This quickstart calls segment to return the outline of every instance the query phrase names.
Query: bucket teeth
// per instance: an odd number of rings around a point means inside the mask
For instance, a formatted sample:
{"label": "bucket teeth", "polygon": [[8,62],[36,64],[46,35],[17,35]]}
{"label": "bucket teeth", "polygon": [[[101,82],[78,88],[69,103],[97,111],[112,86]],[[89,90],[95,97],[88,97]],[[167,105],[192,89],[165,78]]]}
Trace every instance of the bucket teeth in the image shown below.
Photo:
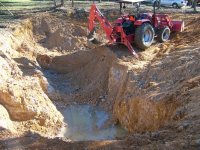
{"label": "bucket teeth", "polygon": [[94,41],[95,39],[95,37],[96,33],[94,28],[92,31],[90,31],[87,37],[88,40],[90,41]]}

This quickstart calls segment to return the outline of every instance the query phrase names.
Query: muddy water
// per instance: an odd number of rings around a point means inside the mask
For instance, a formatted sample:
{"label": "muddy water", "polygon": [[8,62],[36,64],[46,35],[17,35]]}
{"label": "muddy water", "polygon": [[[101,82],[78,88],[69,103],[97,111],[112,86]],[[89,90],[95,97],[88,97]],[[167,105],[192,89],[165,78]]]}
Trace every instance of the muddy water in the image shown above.
{"label": "muddy water", "polygon": [[96,140],[100,140],[111,139],[119,138],[125,136],[128,132],[121,127],[122,126],[116,125],[112,125],[105,127],[105,122],[109,120],[110,115],[101,109],[100,108],[88,105],[71,105],[66,108],[66,109],[62,111],[63,117],[64,115],[64,120],[68,125],[68,126],[64,128],[62,132],[64,136],[74,141]]}

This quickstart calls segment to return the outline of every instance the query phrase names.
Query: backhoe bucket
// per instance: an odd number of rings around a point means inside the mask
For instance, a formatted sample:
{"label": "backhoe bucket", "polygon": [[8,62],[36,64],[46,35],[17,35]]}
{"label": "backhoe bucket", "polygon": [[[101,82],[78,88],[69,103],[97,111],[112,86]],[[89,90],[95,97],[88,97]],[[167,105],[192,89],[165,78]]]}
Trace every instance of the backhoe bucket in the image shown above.
{"label": "backhoe bucket", "polygon": [[95,27],[92,31],[86,30],[88,31],[87,38],[90,42],[91,41],[95,40],[95,36],[96,32],[95,31]]}

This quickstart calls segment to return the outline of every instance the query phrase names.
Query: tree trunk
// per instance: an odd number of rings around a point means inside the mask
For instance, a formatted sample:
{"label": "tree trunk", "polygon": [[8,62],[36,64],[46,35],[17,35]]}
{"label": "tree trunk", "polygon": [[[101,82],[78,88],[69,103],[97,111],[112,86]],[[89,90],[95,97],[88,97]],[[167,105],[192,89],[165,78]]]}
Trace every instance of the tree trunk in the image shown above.
{"label": "tree trunk", "polygon": [[64,6],[64,0],[61,0],[61,6]]}
{"label": "tree trunk", "polygon": [[120,2],[120,15],[122,15],[122,2]]}
{"label": "tree trunk", "polygon": [[197,7],[196,9],[197,5],[197,0],[194,0],[193,4],[194,12],[197,12]]}
{"label": "tree trunk", "polygon": [[54,7],[56,7],[56,0],[53,0],[54,4]]}

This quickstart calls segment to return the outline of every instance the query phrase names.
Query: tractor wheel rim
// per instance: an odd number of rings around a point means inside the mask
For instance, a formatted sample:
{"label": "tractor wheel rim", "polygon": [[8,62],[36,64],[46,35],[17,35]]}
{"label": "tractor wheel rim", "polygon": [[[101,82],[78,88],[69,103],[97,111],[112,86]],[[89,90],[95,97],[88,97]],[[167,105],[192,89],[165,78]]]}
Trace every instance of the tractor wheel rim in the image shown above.
{"label": "tractor wheel rim", "polygon": [[153,34],[152,33],[150,30],[146,30],[144,34],[144,38],[143,36],[145,45],[147,45],[151,43],[152,41]]}
{"label": "tractor wheel rim", "polygon": [[170,35],[170,31],[168,30],[169,29],[165,30],[163,34],[163,38],[164,40],[168,40]]}

